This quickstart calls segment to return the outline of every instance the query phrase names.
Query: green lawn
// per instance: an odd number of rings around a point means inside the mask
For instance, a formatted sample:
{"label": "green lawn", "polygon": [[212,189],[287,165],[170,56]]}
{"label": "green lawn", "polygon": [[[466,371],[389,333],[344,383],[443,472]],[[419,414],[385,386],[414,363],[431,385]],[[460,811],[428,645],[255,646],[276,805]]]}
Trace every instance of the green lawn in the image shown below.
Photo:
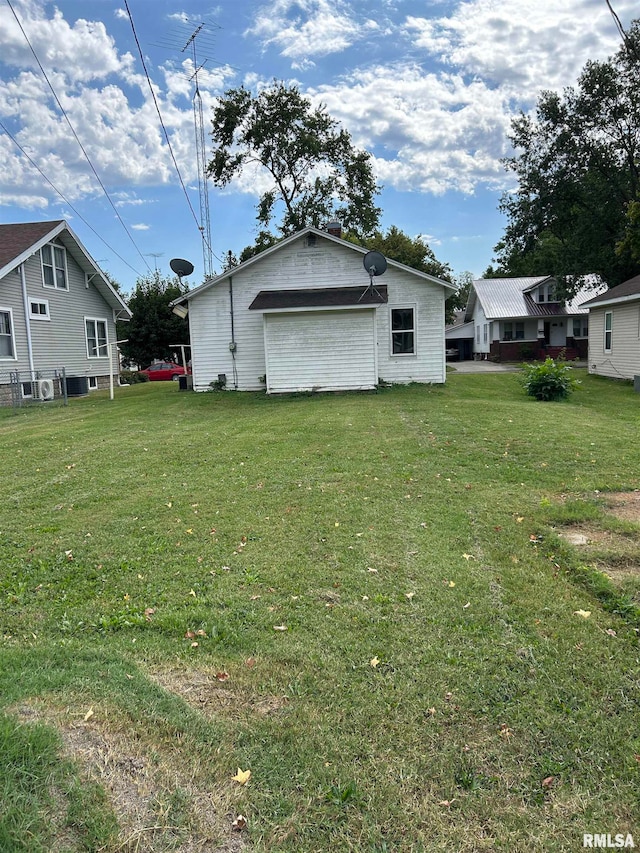
{"label": "green lawn", "polygon": [[[540,403],[524,395],[516,374],[451,375],[445,387],[395,387],[379,393],[268,398],[261,394],[183,393],[171,382],[119,388],[113,402],[100,392],[69,404],[0,410],[3,513],[0,522],[0,851],[17,851],[343,851],[566,851],[583,849],[583,833],[633,833],[640,845],[638,788],[640,773],[639,682],[640,524],[616,520],[607,513],[607,493],[640,489],[639,398],[630,385],[587,376],[566,403]],[[585,522],[616,533],[625,552],[589,554],[559,537],[562,526]],[[597,571],[609,560],[627,567],[621,582]],[[246,830],[231,830],[239,813],[247,819]],[[245,785],[232,777],[250,769]]]}

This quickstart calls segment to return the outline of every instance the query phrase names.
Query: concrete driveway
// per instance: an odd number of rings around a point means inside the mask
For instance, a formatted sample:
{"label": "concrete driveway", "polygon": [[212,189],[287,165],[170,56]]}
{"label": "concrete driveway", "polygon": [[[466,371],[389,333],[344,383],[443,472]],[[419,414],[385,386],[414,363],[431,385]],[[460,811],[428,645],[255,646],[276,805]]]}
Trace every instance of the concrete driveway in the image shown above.
{"label": "concrete driveway", "polygon": [[[521,364],[509,363],[498,363],[487,360],[467,360],[463,361],[447,361],[447,368],[451,368],[451,372],[464,373],[485,373],[508,372],[519,372],[522,368]],[[587,367],[587,362],[573,362],[569,365],[574,368]]]}
{"label": "concrete driveway", "polygon": [[508,363],[498,363],[487,360],[466,360],[464,361],[448,361],[447,366],[452,372],[463,373],[485,373],[508,372],[516,372],[521,369],[520,365]]}

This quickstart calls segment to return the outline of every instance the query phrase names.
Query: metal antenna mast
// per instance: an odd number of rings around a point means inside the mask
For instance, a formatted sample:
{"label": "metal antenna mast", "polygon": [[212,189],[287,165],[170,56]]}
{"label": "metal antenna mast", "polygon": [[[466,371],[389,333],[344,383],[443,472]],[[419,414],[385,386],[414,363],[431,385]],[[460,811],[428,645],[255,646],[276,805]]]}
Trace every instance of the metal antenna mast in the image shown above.
{"label": "metal antenna mast", "polygon": [[205,135],[203,106],[198,83],[198,73],[204,65],[198,67],[196,51],[196,38],[206,24],[201,23],[191,35],[182,49],[184,53],[191,45],[193,54],[194,72],[190,79],[194,81],[195,89],[193,100],[193,106],[196,148],[198,183],[200,206],[200,230],[202,235],[203,251],[204,275],[208,278],[213,276],[213,261],[211,243],[211,231],[207,169],[206,158],[206,139]]}

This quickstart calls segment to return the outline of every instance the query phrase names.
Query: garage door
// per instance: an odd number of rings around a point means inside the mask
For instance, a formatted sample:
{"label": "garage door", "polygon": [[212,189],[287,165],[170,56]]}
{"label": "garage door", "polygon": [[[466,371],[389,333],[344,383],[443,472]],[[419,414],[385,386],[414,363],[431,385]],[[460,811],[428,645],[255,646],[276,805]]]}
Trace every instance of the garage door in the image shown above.
{"label": "garage door", "polygon": [[374,388],[377,382],[375,309],[351,310],[264,314],[267,381],[267,392],[274,393],[305,391],[361,390]]}

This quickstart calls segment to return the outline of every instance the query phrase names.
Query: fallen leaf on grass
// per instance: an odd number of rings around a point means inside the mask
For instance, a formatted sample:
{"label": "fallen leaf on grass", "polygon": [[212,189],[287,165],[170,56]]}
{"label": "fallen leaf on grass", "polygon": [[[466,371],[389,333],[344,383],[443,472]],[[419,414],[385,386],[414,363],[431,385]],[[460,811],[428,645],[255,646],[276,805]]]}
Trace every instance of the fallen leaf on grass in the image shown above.
{"label": "fallen leaf on grass", "polygon": [[273,630],[283,632],[288,630],[288,627],[284,625],[280,625],[278,626],[273,626]]}
{"label": "fallen leaf on grass", "polygon": [[405,593],[405,597],[410,600],[415,596],[415,592],[408,592],[410,593]]}
{"label": "fallen leaf on grass", "polygon": [[242,785],[247,784],[251,776],[251,770],[241,770],[241,768],[238,768],[237,773],[232,779]]}
{"label": "fallen leaf on grass", "polygon": [[443,800],[438,802],[438,805],[443,806],[448,808],[457,800],[453,799],[451,800]]}
{"label": "fallen leaf on grass", "polygon": [[245,665],[249,668],[253,668],[256,664],[256,660],[251,657],[245,660]]}
{"label": "fallen leaf on grass", "polygon": [[555,776],[549,776],[542,780],[542,787],[545,788],[549,789],[553,784],[555,780]]}
{"label": "fallen leaf on grass", "polygon": [[94,714],[93,707],[90,707],[88,711],[86,713],[83,718],[85,722],[89,720],[93,715]]}
{"label": "fallen leaf on grass", "polygon": [[454,581],[449,581],[448,583],[448,587],[452,588],[456,585]]}
{"label": "fallen leaf on grass", "polygon": [[240,832],[246,828],[247,822],[246,818],[242,815],[238,815],[238,816],[232,823],[232,830]]}
{"label": "fallen leaf on grass", "polygon": [[590,617],[592,611],[588,611],[580,609],[575,611],[574,610],[574,614],[580,616],[585,619]]}
{"label": "fallen leaf on grass", "polygon": [[155,608],[151,608],[149,607],[144,609],[144,616],[146,621],[150,622],[152,617],[155,613]]}
{"label": "fallen leaf on grass", "polygon": [[612,637],[616,637],[617,635],[616,631],[610,628],[608,629],[606,629],[605,633],[608,635]]}
{"label": "fallen leaf on grass", "polygon": [[467,561],[471,559],[475,559],[475,558],[472,554],[464,553],[462,555],[464,559],[468,560]]}
{"label": "fallen leaf on grass", "polygon": [[229,674],[225,671],[220,671],[215,674],[216,681],[223,682],[229,679]]}
{"label": "fallen leaf on grass", "polygon": [[377,656],[375,656],[369,662],[371,667],[375,668],[379,665],[380,661]]}

